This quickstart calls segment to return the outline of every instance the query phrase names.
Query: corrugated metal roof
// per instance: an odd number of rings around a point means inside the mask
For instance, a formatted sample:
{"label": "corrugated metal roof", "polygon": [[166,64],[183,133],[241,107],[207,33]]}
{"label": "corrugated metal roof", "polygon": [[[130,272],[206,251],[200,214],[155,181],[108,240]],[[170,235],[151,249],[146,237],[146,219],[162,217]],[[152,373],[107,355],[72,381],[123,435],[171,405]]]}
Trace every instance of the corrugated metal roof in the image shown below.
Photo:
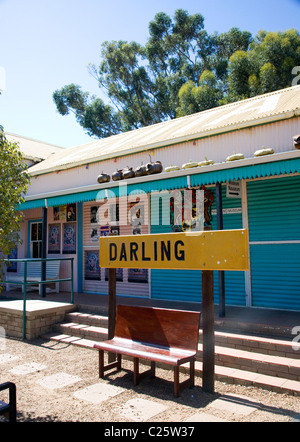
{"label": "corrugated metal roof", "polygon": [[5,135],[8,141],[15,142],[19,143],[19,148],[23,155],[24,159],[34,160],[38,160],[42,161],[48,158],[52,155],[56,153],[61,152],[65,150],[65,148],[43,142],[18,135],[5,132]]}
{"label": "corrugated metal roof", "polygon": [[222,106],[198,113],[157,124],[95,141],[84,145],[78,146],[59,152],[37,165],[32,167],[30,171],[33,176],[53,171],[60,170],[107,159],[165,146],[181,142],[266,123],[286,118],[290,118],[300,115],[300,85]]}

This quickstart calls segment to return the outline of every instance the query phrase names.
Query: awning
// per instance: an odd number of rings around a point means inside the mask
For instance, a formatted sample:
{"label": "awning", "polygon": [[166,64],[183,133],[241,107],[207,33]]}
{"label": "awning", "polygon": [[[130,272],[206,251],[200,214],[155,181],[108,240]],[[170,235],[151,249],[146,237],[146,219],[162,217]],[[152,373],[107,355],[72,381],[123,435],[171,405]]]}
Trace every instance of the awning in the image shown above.
{"label": "awning", "polygon": [[[186,175],[170,178],[160,179],[124,185],[120,180],[120,186],[108,187],[105,189],[73,193],[52,197],[27,201],[21,204],[20,210],[25,210],[43,207],[50,207],[81,202],[102,200],[106,198],[119,197],[144,193],[149,193],[153,191],[173,190],[187,187],[187,176],[190,172],[186,169]],[[190,174],[190,184],[192,187],[197,186],[214,184],[217,182],[226,182],[233,180],[250,179],[296,173],[300,173],[300,158],[291,159],[237,167],[224,168],[217,170],[195,174]]]}
{"label": "awning", "polygon": [[203,173],[201,174],[191,175],[190,179],[191,181],[191,186],[215,184],[217,182],[227,182],[231,180],[252,179],[264,177],[288,174],[300,172],[300,160],[298,157],[297,159],[287,160],[247,166]]}

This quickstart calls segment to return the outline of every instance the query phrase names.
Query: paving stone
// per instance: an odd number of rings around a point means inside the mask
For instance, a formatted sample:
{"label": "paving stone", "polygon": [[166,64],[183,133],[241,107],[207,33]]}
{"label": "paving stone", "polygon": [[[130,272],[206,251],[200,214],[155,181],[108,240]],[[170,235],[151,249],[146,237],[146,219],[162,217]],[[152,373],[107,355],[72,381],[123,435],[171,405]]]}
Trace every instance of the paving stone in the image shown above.
{"label": "paving stone", "polygon": [[199,413],[195,414],[186,420],[184,421],[187,422],[230,422],[230,421],[220,418],[210,414],[206,413],[202,412],[204,413]]}
{"label": "paving stone", "polygon": [[102,383],[98,383],[85,388],[81,389],[74,393],[74,397],[78,399],[87,401],[96,404],[100,403],[106,400],[123,392],[125,388],[118,387],[111,385]]}
{"label": "paving stone", "polygon": [[53,375],[47,376],[37,381],[38,384],[49,389],[55,389],[62,388],[66,386],[71,385],[80,381],[81,381],[81,378],[65,373],[58,373]]}
{"label": "paving stone", "polygon": [[7,353],[3,353],[5,354],[0,354],[0,364],[8,363],[10,362],[18,359],[18,356],[11,355]]}
{"label": "paving stone", "polygon": [[210,406],[216,409],[234,414],[246,416],[250,415],[253,412],[257,410],[257,407],[253,405],[253,399],[244,396],[232,394],[230,395],[225,395],[217,399],[210,404]]}
{"label": "paving stone", "polygon": [[116,410],[122,417],[136,421],[144,422],[156,415],[166,410],[168,407],[165,406],[156,402],[139,398],[135,398],[128,401],[123,405],[115,408]]}
{"label": "paving stone", "polygon": [[29,374],[40,371],[46,368],[46,366],[41,364],[35,363],[27,363],[25,364],[13,367],[10,371],[12,373],[18,375],[24,375]]}

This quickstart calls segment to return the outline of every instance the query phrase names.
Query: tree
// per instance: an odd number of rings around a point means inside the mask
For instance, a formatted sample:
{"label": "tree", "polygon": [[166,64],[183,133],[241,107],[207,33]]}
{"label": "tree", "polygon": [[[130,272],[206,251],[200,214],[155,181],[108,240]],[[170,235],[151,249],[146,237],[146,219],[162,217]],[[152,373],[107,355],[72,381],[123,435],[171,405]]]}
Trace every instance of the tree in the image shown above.
{"label": "tree", "polygon": [[234,53],[230,59],[228,68],[229,76],[230,92],[227,100],[232,101],[238,98],[246,98],[292,86],[293,74],[293,68],[300,65],[300,35],[297,30],[292,29],[284,32],[272,32],[260,31],[251,43],[248,51]]}
{"label": "tree", "polygon": [[[20,205],[24,200],[23,195],[27,190],[30,180],[27,171],[27,166],[23,161],[22,156],[17,143],[12,143],[7,140],[1,126],[0,127],[0,205],[1,209],[0,214],[0,249],[3,255],[8,255],[16,246],[20,241],[19,231],[22,219],[22,212],[18,209]],[[0,258],[0,264],[3,264],[3,258]],[[1,272],[0,281],[3,277]]]}
{"label": "tree", "polygon": [[103,137],[149,125],[264,93],[290,86],[293,78],[292,68],[300,65],[300,50],[299,33],[295,30],[278,33],[260,31],[254,39],[249,31],[242,31],[235,27],[226,32],[209,35],[204,28],[204,19],[201,13],[190,15],[184,9],[177,9],[173,18],[160,11],[149,24],[149,38],[144,47],[136,42],[117,41],[103,42],[101,54],[102,60],[99,66],[90,65],[90,71],[109,100],[109,104],[81,90],[80,86],[72,84],[54,92],[53,96],[58,112],[65,115],[72,111],[80,125],[91,135]]}

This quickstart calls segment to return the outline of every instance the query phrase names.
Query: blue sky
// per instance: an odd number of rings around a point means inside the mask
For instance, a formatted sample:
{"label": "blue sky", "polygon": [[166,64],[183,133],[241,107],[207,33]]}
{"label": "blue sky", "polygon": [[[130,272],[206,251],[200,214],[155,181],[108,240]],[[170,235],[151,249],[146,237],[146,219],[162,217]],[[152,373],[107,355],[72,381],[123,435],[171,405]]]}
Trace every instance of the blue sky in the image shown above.
{"label": "blue sky", "polygon": [[5,88],[0,98],[0,122],[6,131],[65,147],[83,144],[92,140],[76,122],[73,115],[65,117],[58,114],[52,99],[53,91],[71,82],[81,85],[82,89],[99,96],[100,92],[95,79],[90,76],[87,69],[89,63],[99,64],[101,43],[107,40],[117,40],[134,41],[144,44],[148,37],[148,25],[157,12],[164,12],[173,17],[175,10],[181,8],[187,10],[190,14],[201,13],[205,19],[205,29],[210,33],[215,31],[225,32],[234,27],[250,31],[254,37],[259,30],[282,31],[292,28],[299,28],[300,0],[252,0],[248,2],[237,0],[153,0],[149,2],[136,0],[0,0],[0,88]]}

